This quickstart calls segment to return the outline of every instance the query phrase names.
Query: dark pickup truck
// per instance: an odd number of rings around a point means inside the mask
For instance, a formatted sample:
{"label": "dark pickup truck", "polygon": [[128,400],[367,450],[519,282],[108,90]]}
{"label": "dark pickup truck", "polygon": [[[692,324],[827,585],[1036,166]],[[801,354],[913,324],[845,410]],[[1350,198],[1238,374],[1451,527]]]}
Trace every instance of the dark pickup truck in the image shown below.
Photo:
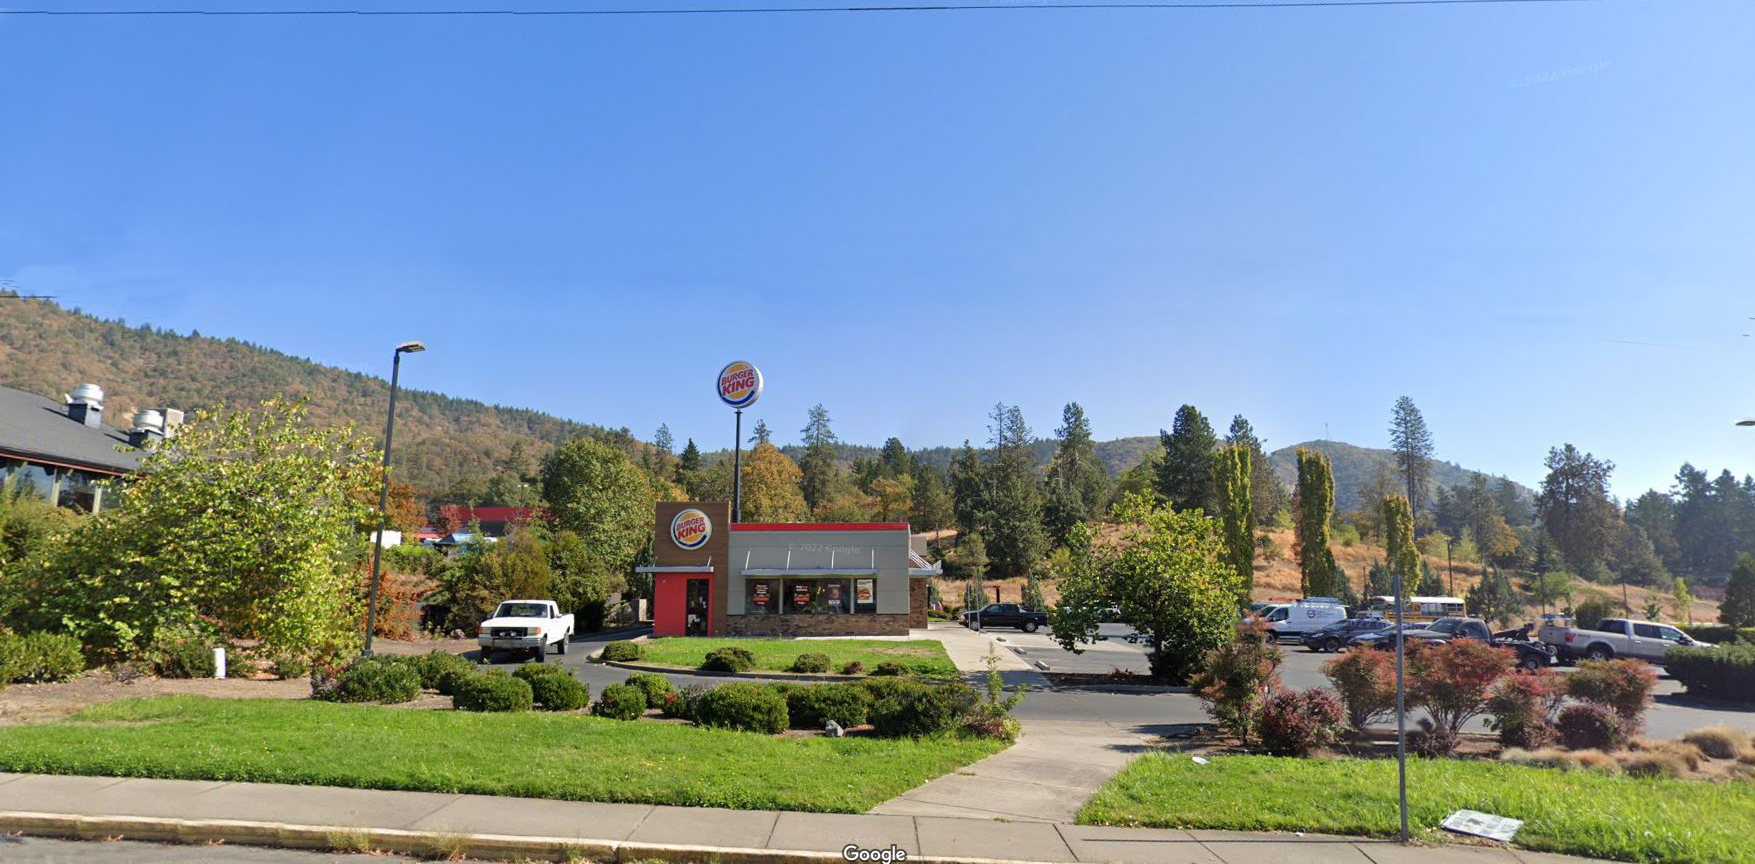
{"label": "dark pickup truck", "polygon": [[[1519,666],[1532,670],[1549,666],[1554,662],[1554,649],[1529,638],[1530,627],[1496,632],[1492,631],[1484,620],[1476,618],[1442,618],[1425,625],[1404,624],[1405,636],[1411,646],[1417,643],[1440,643],[1455,639],[1470,639],[1514,650]],[[1362,634],[1353,638],[1349,645],[1393,650],[1397,641],[1394,624],[1385,629]]]}
{"label": "dark pickup truck", "polygon": [[987,605],[981,609],[963,612],[962,623],[972,629],[980,629],[991,626],[1015,627],[1025,632],[1034,632],[1048,623],[1046,613],[1024,609],[1020,605],[1011,603],[997,603]]}

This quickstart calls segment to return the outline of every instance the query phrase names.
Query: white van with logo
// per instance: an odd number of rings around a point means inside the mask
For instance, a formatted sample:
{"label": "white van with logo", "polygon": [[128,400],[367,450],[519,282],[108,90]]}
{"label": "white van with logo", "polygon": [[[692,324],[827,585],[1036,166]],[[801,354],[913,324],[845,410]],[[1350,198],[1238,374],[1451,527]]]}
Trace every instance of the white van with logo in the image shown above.
{"label": "white van with logo", "polygon": [[1259,616],[1269,627],[1270,638],[1277,640],[1284,638],[1301,638],[1306,634],[1347,618],[1346,607],[1325,603],[1321,604],[1298,602],[1297,603],[1276,605],[1262,611]]}

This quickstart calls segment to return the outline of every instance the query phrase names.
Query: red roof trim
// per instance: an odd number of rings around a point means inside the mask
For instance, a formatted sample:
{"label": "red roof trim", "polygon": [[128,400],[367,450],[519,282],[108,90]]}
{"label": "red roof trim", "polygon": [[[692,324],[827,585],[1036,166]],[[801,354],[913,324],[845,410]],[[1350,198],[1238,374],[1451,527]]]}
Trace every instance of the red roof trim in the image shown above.
{"label": "red roof trim", "polygon": [[909,523],[903,522],[891,523],[736,523],[730,526],[733,531],[770,532],[792,532],[809,531],[832,532],[891,531],[907,531],[910,527]]}

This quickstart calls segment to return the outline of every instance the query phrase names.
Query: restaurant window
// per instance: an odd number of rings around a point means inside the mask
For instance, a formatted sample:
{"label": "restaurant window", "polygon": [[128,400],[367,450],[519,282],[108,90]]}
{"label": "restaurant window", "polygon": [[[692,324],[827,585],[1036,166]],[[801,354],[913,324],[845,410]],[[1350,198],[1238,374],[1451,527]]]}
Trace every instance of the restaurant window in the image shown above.
{"label": "restaurant window", "polygon": [[828,578],[824,579],[788,579],[784,581],[784,613],[789,614],[845,614],[851,612],[853,599],[852,580]]}
{"label": "restaurant window", "polygon": [[780,594],[780,580],[753,580],[746,580],[745,615],[756,615],[779,614]]}
{"label": "restaurant window", "polygon": [[854,612],[864,614],[876,614],[877,606],[875,598],[875,579],[865,578],[854,580]]}

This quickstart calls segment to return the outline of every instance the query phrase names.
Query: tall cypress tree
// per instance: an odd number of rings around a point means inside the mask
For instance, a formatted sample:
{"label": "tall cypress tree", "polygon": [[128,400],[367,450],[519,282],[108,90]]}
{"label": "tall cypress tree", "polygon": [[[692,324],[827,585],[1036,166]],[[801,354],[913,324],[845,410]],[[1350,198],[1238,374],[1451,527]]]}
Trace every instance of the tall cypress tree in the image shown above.
{"label": "tall cypress tree", "polygon": [[1177,511],[1204,508],[1210,510],[1213,505],[1213,472],[1218,440],[1207,418],[1194,406],[1185,404],[1178,409],[1170,431],[1160,433],[1165,452],[1157,475],[1157,492]]}
{"label": "tall cypress tree", "polygon": [[1252,469],[1251,483],[1252,514],[1255,525],[1272,524],[1279,512],[1288,506],[1288,493],[1282,482],[1271,468],[1265,448],[1265,442],[1256,435],[1251,425],[1243,415],[1239,414],[1234,416],[1225,439],[1226,444],[1245,447],[1249,450]]}
{"label": "tall cypress tree", "polygon": [[1412,513],[1406,498],[1399,495],[1386,497],[1381,503],[1389,571],[1402,579],[1400,595],[1405,599],[1415,587],[1421,575],[1421,560],[1414,543],[1414,527]]}
{"label": "tall cypress tree", "polygon": [[1250,450],[1243,446],[1231,445],[1221,449],[1216,457],[1214,482],[1218,516],[1227,561],[1239,575],[1239,605],[1246,606],[1251,600],[1254,581],[1253,565],[1255,549],[1251,485],[1252,464]]}
{"label": "tall cypress tree", "polygon": [[1337,568],[1330,545],[1330,524],[1334,503],[1334,484],[1332,470],[1328,458],[1319,451],[1299,449],[1297,453],[1298,478],[1294,504],[1297,516],[1295,524],[1297,552],[1302,580],[1303,593],[1307,596],[1335,596],[1338,592],[1335,584]]}

